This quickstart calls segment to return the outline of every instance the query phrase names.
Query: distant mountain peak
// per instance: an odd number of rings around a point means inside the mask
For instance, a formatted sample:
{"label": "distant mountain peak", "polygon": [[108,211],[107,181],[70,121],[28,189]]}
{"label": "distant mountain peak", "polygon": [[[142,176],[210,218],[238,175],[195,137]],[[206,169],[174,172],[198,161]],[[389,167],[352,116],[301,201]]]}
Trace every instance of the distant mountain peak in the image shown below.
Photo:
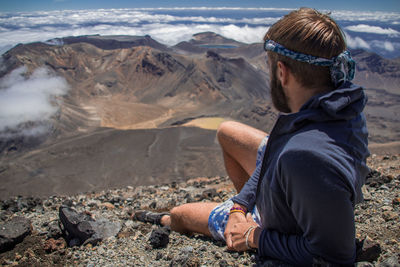
{"label": "distant mountain peak", "polygon": [[140,46],[148,46],[163,51],[167,51],[168,47],[165,45],[160,43],[155,40],[149,35],[140,36],[120,35],[104,35],[106,36],[98,35],[85,35],[81,36],[72,36],[61,38],[57,38],[46,41],[45,43],[51,45],[59,45],[79,43],[88,43],[102,49],[107,50],[127,48],[135,47]]}
{"label": "distant mountain peak", "polygon": [[198,33],[193,35],[191,40],[190,41],[191,43],[202,44],[231,44],[237,46],[241,45],[243,44],[235,40],[227,38],[223,36],[213,32],[201,32],[203,33]]}

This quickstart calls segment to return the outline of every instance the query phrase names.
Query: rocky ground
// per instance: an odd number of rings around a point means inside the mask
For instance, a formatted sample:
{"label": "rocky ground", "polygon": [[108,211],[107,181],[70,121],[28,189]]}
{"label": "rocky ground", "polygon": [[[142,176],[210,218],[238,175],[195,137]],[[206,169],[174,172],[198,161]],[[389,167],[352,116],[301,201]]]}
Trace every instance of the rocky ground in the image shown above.
{"label": "rocky ground", "polygon": [[[168,235],[165,230],[152,225],[131,220],[134,211],[140,209],[149,209],[163,211],[180,204],[197,201],[224,201],[234,194],[233,188],[226,177],[200,178],[177,184],[153,186],[132,187],[65,197],[57,196],[43,199],[27,198],[15,198],[0,202],[0,265],[9,266],[253,266],[256,261],[256,255],[252,252],[239,253],[227,251],[225,245],[208,238],[196,235],[190,237],[172,232]],[[367,162],[372,171],[364,189],[365,201],[356,207],[355,217],[358,239],[364,240],[364,260],[357,266],[400,266],[400,155],[380,156],[372,155]],[[78,234],[79,239],[69,236],[66,241],[59,225],[69,224],[64,220],[69,216],[69,222],[81,220],[81,231],[92,236],[86,243],[79,245],[85,238]],[[280,264],[272,262],[267,266],[275,266]]]}

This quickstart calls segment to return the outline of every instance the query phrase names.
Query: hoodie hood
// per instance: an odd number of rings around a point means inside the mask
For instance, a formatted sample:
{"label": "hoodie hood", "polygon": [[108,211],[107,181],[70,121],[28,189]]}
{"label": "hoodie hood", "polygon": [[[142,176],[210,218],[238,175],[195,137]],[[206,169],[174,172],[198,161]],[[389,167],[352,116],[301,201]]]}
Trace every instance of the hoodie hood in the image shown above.
{"label": "hoodie hood", "polygon": [[313,122],[317,122],[345,120],[352,120],[361,114],[367,102],[367,97],[362,87],[353,84],[349,82],[345,82],[341,87],[327,93],[322,94],[318,94],[309,99],[302,107],[299,112],[283,115],[281,115],[276,124],[279,134],[282,134],[294,131],[303,125],[311,121]]}
{"label": "hoodie hood", "polygon": [[321,114],[324,120],[329,119],[329,117],[334,120],[342,120],[340,119],[348,120],[353,118],[359,115],[363,110],[367,102],[367,97],[362,87],[355,85],[351,83],[347,82],[342,86],[330,92],[324,94],[320,94],[313,97],[308,101],[304,104],[300,111],[307,110],[316,110],[323,111]]}

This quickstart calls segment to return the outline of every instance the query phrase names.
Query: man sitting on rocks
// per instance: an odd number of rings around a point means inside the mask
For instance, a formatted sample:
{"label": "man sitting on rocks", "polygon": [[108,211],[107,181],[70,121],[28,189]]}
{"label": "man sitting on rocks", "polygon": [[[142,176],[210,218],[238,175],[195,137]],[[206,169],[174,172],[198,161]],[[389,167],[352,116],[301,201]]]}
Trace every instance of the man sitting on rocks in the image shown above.
{"label": "man sitting on rocks", "polygon": [[351,83],[356,65],[346,50],[346,45],[341,29],[329,16],[308,8],[302,8],[287,15],[272,26],[265,35],[264,47],[267,52],[270,71],[271,94],[274,106],[282,112],[270,134],[236,122],[225,122],[219,128],[217,134],[221,146],[228,175],[239,193],[225,203],[190,203],[173,208],[169,214],[161,214],[144,211],[137,212],[135,216],[138,220],[157,223],[180,233],[199,233],[225,240],[228,248],[237,251],[256,249],[262,259],[277,259],[295,265],[310,265],[320,261],[349,266],[354,263],[356,255],[354,214],[354,205],[362,199],[361,189],[368,169],[365,162],[369,153],[367,147],[367,129],[362,111],[366,103],[366,97],[362,88]]}

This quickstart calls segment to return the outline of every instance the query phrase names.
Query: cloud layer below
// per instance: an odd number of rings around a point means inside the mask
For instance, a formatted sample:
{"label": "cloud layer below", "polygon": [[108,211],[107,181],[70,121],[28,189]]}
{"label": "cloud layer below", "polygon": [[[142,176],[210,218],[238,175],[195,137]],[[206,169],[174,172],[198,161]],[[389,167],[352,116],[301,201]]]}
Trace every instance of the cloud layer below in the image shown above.
{"label": "cloud layer below", "polygon": [[[47,40],[60,37],[99,34],[104,35],[151,35],[154,39],[167,45],[174,45],[179,42],[190,39],[193,34],[206,31],[212,31],[233,39],[247,43],[260,42],[268,27],[290,11],[290,9],[244,8],[154,8],[132,9],[107,9],[91,10],[7,13],[0,13],[0,54],[17,44]],[[377,46],[369,45],[370,49],[384,49],[386,53],[394,53],[400,43],[400,13],[392,12],[368,12],[332,11],[332,17],[338,21],[346,31],[350,39],[349,46],[368,47],[364,44],[383,42]]]}
{"label": "cloud layer below", "polygon": [[[0,137],[6,137],[10,133],[20,135],[36,135],[45,133],[48,129],[48,122],[53,115],[58,111],[57,100],[57,96],[65,95],[68,90],[68,85],[64,78],[53,76],[47,69],[43,68],[36,69],[28,78],[26,73],[27,71],[25,67],[20,67],[1,79],[0,82],[0,133]],[[25,127],[27,123],[30,123],[29,127]]]}

